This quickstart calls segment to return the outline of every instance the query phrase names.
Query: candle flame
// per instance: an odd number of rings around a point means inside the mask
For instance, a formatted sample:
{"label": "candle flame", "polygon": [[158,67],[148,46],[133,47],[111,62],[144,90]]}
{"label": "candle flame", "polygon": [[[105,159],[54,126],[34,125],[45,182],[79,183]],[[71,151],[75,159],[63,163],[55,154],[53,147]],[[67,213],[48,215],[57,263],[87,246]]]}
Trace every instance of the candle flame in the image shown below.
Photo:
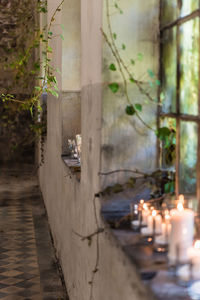
{"label": "candle flame", "polygon": [[177,205],[177,209],[180,211],[184,210],[183,203],[181,202],[180,201]]}
{"label": "candle flame", "polygon": [[140,201],[140,204],[143,204],[144,202],[144,200],[142,198]]}
{"label": "candle flame", "polygon": [[157,214],[156,210],[153,210],[152,212],[152,216],[155,217]]}
{"label": "candle flame", "polygon": [[167,215],[166,213],[165,218],[167,221],[170,219],[170,215],[168,214]]}
{"label": "candle flame", "polygon": [[154,208],[152,205],[150,208],[153,212]]}
{"label": "candle flame", "polygon": [[194,246],[195,249],[200,249],[200,240],[196,240]]}
{"label": "candle flame", "polygon": [[179,196],[178,202],[182,203],[183,205],[184,203],[184,195],[182,194],[180,195]]}
{"label": "candle flame", "polygon": [[148,207],[146,203],[143,204],[143,209],[146,210],[148,210]]}

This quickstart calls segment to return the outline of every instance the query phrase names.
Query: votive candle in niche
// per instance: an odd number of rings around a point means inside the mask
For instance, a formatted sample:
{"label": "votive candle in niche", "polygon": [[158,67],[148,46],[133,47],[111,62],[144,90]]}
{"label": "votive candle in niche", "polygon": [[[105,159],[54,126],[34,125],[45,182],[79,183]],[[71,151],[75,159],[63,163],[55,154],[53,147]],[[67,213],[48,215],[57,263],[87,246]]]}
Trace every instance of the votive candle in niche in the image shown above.
{"label": "votive candle in niche", "polygon": [[193,242],[194,228],[194,213],[192,210],[188,209],[184,209],[182,200],[178,202],[177,207],[176,209],[172,209],[170,213],[171,228],[171,232],[169,240],[169,249],[168,256],[170,263],[184,262],[188,260],[188,248],[192,247]]}

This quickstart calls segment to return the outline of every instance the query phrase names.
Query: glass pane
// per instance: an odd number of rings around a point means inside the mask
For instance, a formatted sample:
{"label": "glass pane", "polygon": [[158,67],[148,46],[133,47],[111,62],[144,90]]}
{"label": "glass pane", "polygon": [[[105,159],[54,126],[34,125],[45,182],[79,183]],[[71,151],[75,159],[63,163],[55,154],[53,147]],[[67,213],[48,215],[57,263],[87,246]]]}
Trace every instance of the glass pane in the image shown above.
{"label": "glass pane", "polygon": [[198,113],[198,80],[199,58],[199,18],[195,18],[194,20],[191,20],[184,24],[180,28],[180,36],[181,34],[180,47],[181,54],[180,61],[180,111],[181,113],[197,115]]}
{"label": "glass pane", "polygon": [[197,135],[198,131],[197,129],[198,127],[196,123],[192,122],[181,121],[180,128],[180,183],[180,193],[196,193],[196,174],[197,154]]}
{"label": "glass pane", "polygon": [[163,104],[162,109],[163,112],[176,112],[176,94],[177,62],[176,40],[176,30],[177,32],[176,26],[175,28],[168,30],[165,31],[162,38],[162,91],[163,97],[160,98],[164,99],[162,101]]}
{"label": "glass pane", "polygon": [[161,3],[161,25],[165,25],[177,19],[178,15],[177,14],[177,1],[175,0],[162,0]]}
{"label": "glass pane", "polygon": [[182,0],[177,2],[179,3],[180,15],[181,17],[185,16],[191,13],[195,10],[198,9],[199,5],[199,0]]}
{"label": "glass pane", "polygon": [[171,133],[170,135],[166,137],[166,140],[162,142],[162,168],[166,169],[166,168],[171,170],[173,171],[175,170],[175,166],[176,148],[176,119],[170,118],[165,118],[160,120],[160,127],[167,127],[170,129]]}

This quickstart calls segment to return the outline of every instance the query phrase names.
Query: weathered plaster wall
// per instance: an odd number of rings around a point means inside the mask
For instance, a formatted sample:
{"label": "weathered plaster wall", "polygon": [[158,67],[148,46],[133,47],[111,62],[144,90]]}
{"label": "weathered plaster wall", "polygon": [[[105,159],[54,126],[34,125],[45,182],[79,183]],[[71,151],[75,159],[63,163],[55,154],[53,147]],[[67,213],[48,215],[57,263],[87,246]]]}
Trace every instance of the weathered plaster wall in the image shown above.
{"label": "weathered plaster wall", "polygon": [[[122,83],[122,78],[117,63],[105,41],[104,40],[103,57],[103,79],[105,83],[103,91],[103,111],[102,134],[102,170],[105,172],[118,169],[132,169],[136,168],[145,171],[151,171],[155,169],[156,165],[156,138],[154,132],[148,129],[134,116],[128,116],[125,112],[127,101],[123,94],[122,88],[117,94],[113,94],[108,87],[108,83],[115,82]],[[143,85],[151,94],[155,98],[157,98],[157,89],[150,89],[148,81],[151,79],[148,76],[147,70],[152,70],[157,76],[158,72],[158,59],[159,7],[159,0],[154,0],[142,1],[138,0],[133,1],[127,0],[117,2],[123,11],[123,15],[116,12],[112,5],[109,6],[111,16],[110,19],[113,32],[117,34],[116,44],[125,63],[133,73],[136,79],[142,80],[145,84]],[[144,106],[141,116],[151,127],[155,128],[157,107],[158,106],[144,103],[148,99],[141,94],[135,84],[130,83],[128,78],[128,89],[130,98],[133,103],[140,103]],[[106,178],[106,183],[103,179],[102,185],[125,180],[130,174],[119,173]],[[104,5],[104,14],[103,27],[105,31],[109,36],[106,5]],[[109,71],[108,68],[111,63],[115,63],[118,70],[115,72]],[[137,60],[138,52],[143,55],[142,61]],[[130,59],[135,59],[135,65],[131,67]],[[122,51],[122,43],[126,44],[126,49]]]}
{"label": "weathered plaster wall", "polygon": [[[102,24],[102,1],[96,0],[70,1],[70,6],[73,11],[73,18],[71,26],[78,26],[77,21],[81,10],[81,49],[81,89],[81,118],[82,148],[81,181],[77,181],[76,177],[71,174],[69,169],[62,161],[61,157],[62,151],[63,121],[66,125],[66,130],[71,130],[68,121],[62,120],[63,116],[68,119],[68,112],[63,113],[64,106],[62,101],[69,96],[68,91],[75,89],[73,80],[67,79],[68,73],[64,84],[62,77],[60,97],[58,100],[48,96],[48,120],[47,141],[45,147],[45,163],[39,170],[40,183],[58,255],[60,259],[69,295],[70,300],[90,300],[90,282],[96,259],[96,236],[89,247],[87,241],[83,241],[74,233],[76,232],[84,236],[94,232],[96,228],[94,208],[94,194],[100,191],[100,180],[98,174],[101,168],[101,143],[102,113],[105,109],[102,105],[102,37],[100,31]],[[137,300],[150,299],[150,296],[141,282],[134,267],[130,263],[111,235],[107,228],[105,232],[100,235],[99,264],[94,283],[93,299],[98,300]],[[60,53],[61,44],[53,44],[57,47],[55,60],[60,68],[64,64],[68,65],[68,61],[71,57]],[[74,36],[70,37],[70,32],[77,32],[73,30],[66,34],[68,47],[73,46]],[[77,78],[77,71],[70,60],[70,76]],[[49,15],[53,11],[52,7],[57,5],[58,0],[49,0]],[[98,199],[96,199],[97,214],[100,224],[100,207]],[[56,23],[61,22],[61,18],[57,17]],[[62,16],[68,15],[65,9]],[[60,61],[61,56],[64,60]]]}

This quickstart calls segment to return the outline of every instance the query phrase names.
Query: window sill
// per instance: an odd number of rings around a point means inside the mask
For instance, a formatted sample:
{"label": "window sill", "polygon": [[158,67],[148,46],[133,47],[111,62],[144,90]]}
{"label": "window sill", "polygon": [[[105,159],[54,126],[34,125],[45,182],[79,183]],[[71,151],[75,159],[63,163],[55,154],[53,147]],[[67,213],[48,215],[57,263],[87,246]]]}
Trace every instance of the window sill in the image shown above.
{"label": "window sill", "polygon": [[81,177],[81,166],[80,162],[76,159],[69,157],[71,156],[61,155],[62,159],[65,164],[70,170],[72,175],[75,175],[77,180],[80,181]]}
{"label": "window sill", "polygon": [[[109,225],[111,233],[117,241],[117,243],[128,257],[131,263],[138,268],[140,276],[146,287],[150,289],[153,294],[153,299],[172,300],[170,299],[188,300],[192,300],[188,294],[188,287],[179,285],[177,278],[170,273],[168,266],[167,253],[159,253],[154,251],[153,245],[144,240],[139,233],[133,231],[130,227],[130,221],[126,220],[119,225],[119,221],[124,216],[130,213],[129,206],[132,202],[138,203],[140,199],[150,199],[148,188],[141,190],[129,189],[121,193],[110,195],[106,195],[101,198],[102,209],[101,213],[104,220]],[[118,228],[115,224],[118,223]]]}

